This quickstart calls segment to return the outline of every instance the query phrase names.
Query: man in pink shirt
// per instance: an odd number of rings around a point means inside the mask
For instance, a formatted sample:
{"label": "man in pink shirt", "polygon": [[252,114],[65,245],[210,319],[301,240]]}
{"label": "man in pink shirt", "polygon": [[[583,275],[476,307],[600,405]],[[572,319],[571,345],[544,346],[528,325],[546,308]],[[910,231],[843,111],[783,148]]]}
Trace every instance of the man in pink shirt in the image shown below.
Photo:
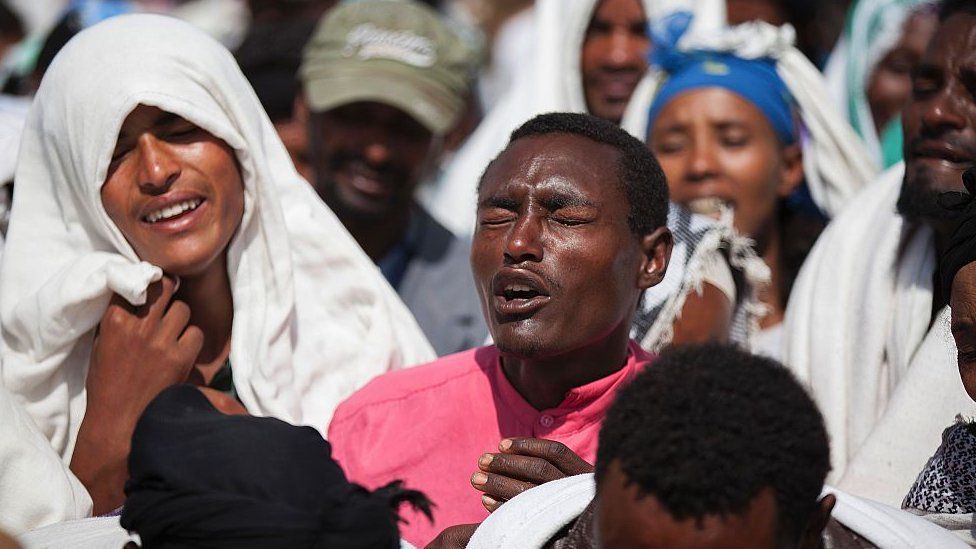
{"label": "man in pink shirt", "polygon": [[[592,469],[600,424],[617,390],[652,360],[628,335],[642,292],[664,279],[673,238],[666,227],[668,196],[664,173],[643,144],[613,124],[588,115],[555,113],[538,116],[514,132],[506,149],[488,167],[479,186],[477,227],[472,242],[471,263],[484,314],[495,344],[449,356],[429,364],[380,376],[339,406],[328,431],[334,454],[352,481],[374,488],[402,478],[407,487],[425,492],[435,504],[435,523],[407,511],[402,536],[421,547],[447,526],[482,521],[497,504],[554,474],[572,474]],[[483,471],[471,477],[481,458]],[[560,445],[521,438],[556,440]],[[486,494],[480,499],[472,484]]]}

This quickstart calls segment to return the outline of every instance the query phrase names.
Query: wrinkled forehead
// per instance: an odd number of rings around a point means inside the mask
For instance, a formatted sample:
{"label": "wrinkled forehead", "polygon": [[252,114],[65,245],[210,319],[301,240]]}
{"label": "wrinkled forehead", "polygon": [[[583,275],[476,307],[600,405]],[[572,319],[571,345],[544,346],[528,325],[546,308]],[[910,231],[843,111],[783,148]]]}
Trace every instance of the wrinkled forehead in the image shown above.
{"label": "wrinkled forehead", "polygon": [[558,183],[564,187],[575,187],[581,192],[598,192],[600,188],[615,183],[618,178],[617,164],[619,153],[614,147],[574,134],[551,133],[526,136],[512,142],[491,164],[485,173],[480,190],[481,194],[522,185],[531,185],[535,186]]}
{"label": "wrinkled forehead", "polygon": [[952,15],[940,22],[935,34],[940,38],[930,40],[921,63],[922,67],[936,67],[952,70],[956,68],[965,68],[976,69],[976,14],[960,12]]}

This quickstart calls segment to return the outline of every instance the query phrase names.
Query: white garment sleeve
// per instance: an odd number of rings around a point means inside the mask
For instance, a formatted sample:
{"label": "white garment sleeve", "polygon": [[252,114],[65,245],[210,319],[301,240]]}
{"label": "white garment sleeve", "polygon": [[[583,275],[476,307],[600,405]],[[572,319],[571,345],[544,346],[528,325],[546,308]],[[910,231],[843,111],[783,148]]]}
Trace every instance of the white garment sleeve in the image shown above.
{"label": "white garment sleeve", "polygon": [[14,397],[0,386],[0,510],[0,527],[14,535],[32,529],[67,520],[90,516],[92,509],[92,500],[83,485],[71,472]]}

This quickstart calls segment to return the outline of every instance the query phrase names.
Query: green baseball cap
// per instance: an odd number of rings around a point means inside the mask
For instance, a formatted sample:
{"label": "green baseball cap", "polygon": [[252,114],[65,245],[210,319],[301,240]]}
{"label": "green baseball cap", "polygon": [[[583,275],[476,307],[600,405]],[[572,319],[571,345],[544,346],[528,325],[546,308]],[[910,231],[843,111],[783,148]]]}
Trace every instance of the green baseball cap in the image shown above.
{"label": "green baseball cap", "polygon": [[309,106],[313,112],[320,112],[353,102],[372,101],[388,104],[409,114],[435,134],[443,134],[454,127],[465,107],[465,101],[477,61],[475,49],[457,33],[431,8],[412,0],[363,0],[342,3],[324,16],[304,50],[300,72]]}

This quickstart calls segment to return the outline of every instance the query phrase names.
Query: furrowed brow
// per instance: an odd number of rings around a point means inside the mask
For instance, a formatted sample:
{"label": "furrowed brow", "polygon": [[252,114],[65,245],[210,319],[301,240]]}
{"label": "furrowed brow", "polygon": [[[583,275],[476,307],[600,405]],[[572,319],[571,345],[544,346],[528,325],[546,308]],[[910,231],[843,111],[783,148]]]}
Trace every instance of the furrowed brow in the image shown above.
{"label": "furrowed brow", "polygon": [[491,196],[485,198],[479,202],[478,207],[479,209],[490,208],[497,208],[515,211],[518,207],[518,202],[514,199],[502,197]]}
{"label": "furrowed brow", "polygon": [[154,125],[154,126],[164,128],[179,124],[185,121],[181,116],[171,113],[165,112],[158,118]]}
{"label": "furrowed brow", "polygon": [[548,211],[555,211],[563,208],[574,207],[591,207],[595,205],[593,202],[580,195],[572,194],[561,194],[543,198],[540,202]]}

